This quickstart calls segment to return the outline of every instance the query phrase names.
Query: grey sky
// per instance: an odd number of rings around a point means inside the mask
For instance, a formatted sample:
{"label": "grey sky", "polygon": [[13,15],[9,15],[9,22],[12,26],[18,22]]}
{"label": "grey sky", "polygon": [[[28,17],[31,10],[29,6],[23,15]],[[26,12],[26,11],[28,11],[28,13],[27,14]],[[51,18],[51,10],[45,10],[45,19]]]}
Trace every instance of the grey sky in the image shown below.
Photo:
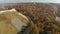
{"label": "grey sky", "polygon": [[0,0],[0,3],[18,3],[29,2],[47,2],[50,3],[48,2],[55,3],[60,3],[60,0]]}

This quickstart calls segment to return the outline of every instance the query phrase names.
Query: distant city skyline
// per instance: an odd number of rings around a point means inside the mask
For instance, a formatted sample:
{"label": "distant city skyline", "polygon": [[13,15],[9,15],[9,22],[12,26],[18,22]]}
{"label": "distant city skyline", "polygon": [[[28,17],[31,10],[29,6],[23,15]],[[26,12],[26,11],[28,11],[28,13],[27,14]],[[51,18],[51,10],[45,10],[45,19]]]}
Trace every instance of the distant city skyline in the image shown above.
{"label": "distant city skyline", "polygon": [[53,3],[60,3],[60,0],[0,0],[0,3],[19,3],[30,2],[42,2]]}

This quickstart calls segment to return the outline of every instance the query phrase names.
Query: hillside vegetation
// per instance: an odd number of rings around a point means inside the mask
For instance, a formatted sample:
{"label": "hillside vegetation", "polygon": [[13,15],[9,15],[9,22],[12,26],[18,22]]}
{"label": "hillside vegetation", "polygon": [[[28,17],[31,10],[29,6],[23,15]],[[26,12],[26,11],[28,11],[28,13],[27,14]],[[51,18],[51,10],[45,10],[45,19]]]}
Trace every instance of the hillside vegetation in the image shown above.
{"label": "hillside vegetation", "polygon": [[[20,12],[25,15],[30,17],[30,19],[34,22],[30,24],[31,25],[27,27],[30,27],[30,31],[29,29],[30,33],[28,34],[60,34],[60,22],[57,21],[56,18],[57,6],[49,4],[45,3],[47,4],[43,3],[23,3],[18,6],[19,7],[14,6],[18,12]],[[24,33],[25,34],[22,30],[22,33],[20,34]],[[21,32],[17,33],[19,34]],[[26,31],[28,32],[27,29]]]}
{"label": "hillside vegetation", "polygon": [[22,29],[23,30],[17,33],[18,34],[60,34],[60,21],[58,21],[56,20],[56,16],[57,10],[58,12],[57,6],[53,5],[54,4],[44,3],[22,3],[18,4],[9,6],[11,5],[7,6],[4,7],[10,9],[13,8],[14,8],[19,12],[23,14],[28,17],[29,21],[30,19],[30,23],[29,23],[27,27],[26,25],[26,27]]}

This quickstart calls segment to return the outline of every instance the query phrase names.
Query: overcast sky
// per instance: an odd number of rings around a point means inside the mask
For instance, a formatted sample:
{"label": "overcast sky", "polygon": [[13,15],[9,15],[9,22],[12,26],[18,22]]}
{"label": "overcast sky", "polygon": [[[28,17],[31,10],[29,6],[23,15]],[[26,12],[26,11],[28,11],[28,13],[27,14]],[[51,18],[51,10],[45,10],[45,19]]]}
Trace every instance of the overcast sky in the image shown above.
{"label": "overcast sky", "polygon": [[0,0],[0,3],[18,3],[29,2],[47,2],[50,3],[48,2],[55,3],[60,3],[60,0]]}

